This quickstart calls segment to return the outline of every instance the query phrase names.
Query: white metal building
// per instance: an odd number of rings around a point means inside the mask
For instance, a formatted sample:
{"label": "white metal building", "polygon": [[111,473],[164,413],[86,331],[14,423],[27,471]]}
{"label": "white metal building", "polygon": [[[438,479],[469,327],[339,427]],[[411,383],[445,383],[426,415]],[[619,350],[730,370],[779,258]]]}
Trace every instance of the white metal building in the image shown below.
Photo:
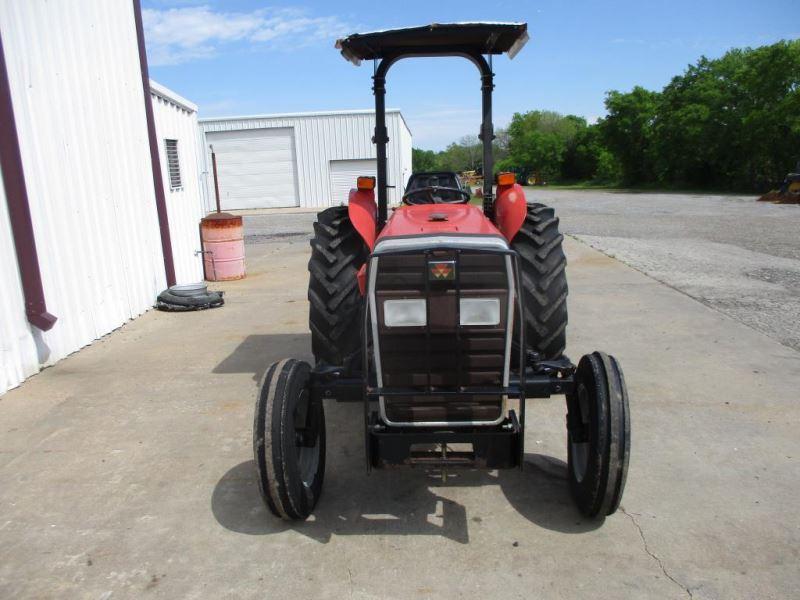
{"label": "white metal building", "polygon": [[[375,125],[374,110],[361,110],[200,119],[200,125],[205,134],[206,162],[206,191],[210,209],[215,202],[209,146],[213,146],[217,160],[221,206],[224,210],[280,207],[325,207],[345,203],[358,175],[376,175],[375,146],[372,141]],[[412,167],[412,135],[399,110],[386,111],[388,133],[390,140],[387,146],[388,166],[389,203],[398,203]]]}
{"label": "white metal building", "polygon": [[[79,10],[73,2],[21,1],[0,0],[0,35],[4,68],[0,70],[0,296],[0,393],[151,308],[158,293],[166,287],[173,258],[179,282],[198,281],[200,262],[194,255],[202,206],[198,187],[196,110],[192,105],[156,84],[152,86],[154,117],[146,105],[150,95],[138,4],[128,0],[81,0]],[[181,185],[170,186],[166,140],[177,140]],[[172,238],[171,248],[163,249],[162,240]],[[157,185],[162,171],[166,191]]]}
{"label": "white metal building", "polygon": [[176,277],[178,284],[203,280],[202,256],[196,252],[200,249],[198,226],[200,219],[207,215],[204,207],[201,172],[198,166],[202,161],[202,145],[197,116],[197,106],[179,95],[154,81],[150,80],[150,87],[165,193]]}

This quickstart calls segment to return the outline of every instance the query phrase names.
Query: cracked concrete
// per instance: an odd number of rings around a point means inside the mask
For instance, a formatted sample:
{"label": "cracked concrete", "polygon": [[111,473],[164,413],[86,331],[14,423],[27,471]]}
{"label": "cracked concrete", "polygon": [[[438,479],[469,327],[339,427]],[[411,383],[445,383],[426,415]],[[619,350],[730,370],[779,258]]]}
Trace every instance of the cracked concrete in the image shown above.
{"label": "cracked concrete", "polygon": [[687,587],[678,581],[666,568],[661,558],[652,551],[649,546],[644,532],[635,517],[630,513],[626,511],[624,507],[620,507],[620,511],[628,517],[636,528],[642,541],[644,552],[654,560],[665,577],[671,581],[685,592],[689,598],[693,598],[692,591]]}

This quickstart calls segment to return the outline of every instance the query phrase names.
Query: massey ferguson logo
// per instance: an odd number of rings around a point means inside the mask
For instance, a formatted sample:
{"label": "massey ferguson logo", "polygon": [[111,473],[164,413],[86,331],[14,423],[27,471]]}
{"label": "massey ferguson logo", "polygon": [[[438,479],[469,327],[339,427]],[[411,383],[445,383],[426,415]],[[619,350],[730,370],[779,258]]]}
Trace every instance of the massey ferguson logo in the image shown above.
{"label": "massey ferguson logo", "polygon": [[429,262],[429,273],[430,279],[438,281],[455,280],[455,265],[454,261],[441,261],[439,262]]}

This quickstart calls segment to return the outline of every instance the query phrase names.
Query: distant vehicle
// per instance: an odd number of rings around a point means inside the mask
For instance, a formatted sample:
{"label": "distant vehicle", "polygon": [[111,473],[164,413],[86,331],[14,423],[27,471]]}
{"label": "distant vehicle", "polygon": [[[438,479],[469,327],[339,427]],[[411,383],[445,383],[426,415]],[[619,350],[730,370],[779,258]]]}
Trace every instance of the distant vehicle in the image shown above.
{"label": "distant vehicle", "polygon": [[483,176],[481,172],[476,170],[471,170],[467,171],[464,171],[459,174],[464,184],[471,189],[476,188],[483,188]]}
{"label": "distant vehicle", "polygon": [[795,167],[795,172],[791,172],[787,174],[782,184],[778,190],[769,192],[759,198],[759,201],[765,201],[784,204],[800,204],[800,160]]}

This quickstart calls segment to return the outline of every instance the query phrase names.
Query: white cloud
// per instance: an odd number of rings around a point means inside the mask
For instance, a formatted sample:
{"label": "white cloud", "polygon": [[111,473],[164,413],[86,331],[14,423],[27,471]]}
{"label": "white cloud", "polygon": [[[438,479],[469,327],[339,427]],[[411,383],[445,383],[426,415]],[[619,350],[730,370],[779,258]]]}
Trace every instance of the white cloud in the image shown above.
{"label": "white cloud", "polygon": [[144,9],[143,15],[149,62],[153,65],[172,65],[214,56],[222,45],[241,41],[269,46],[285,40],[294,48],[317,42],[333,43],[336,37],[348,32],[349,26],[336,16],[311,16],[304,10],[289,8],[268,8],[245,12],[216,12],[207,5],[181,8],[157,9]]}

